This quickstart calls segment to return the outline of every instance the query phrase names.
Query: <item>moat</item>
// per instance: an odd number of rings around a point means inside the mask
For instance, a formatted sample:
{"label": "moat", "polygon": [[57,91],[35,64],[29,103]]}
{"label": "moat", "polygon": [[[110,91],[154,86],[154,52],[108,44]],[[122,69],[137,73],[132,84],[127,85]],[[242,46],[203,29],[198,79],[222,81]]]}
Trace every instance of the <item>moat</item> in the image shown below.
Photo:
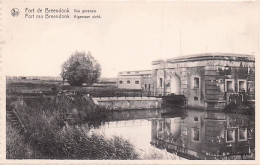
{"label": "moat", "polygon": [[172,109],[168,110],[162,109],[156,110],[138,110],[116,111],[111,112],[107,120],[99,123],[96,123],[92,130],[94,132],[100,132],[109,137],[115,135],[120,136],[128,140],[135,145],[139,152],[146,152],[150,150],[156,150],[160,149],[164,154],[170,154],[176,159],[241,159],[254,159],[255,131],[255,119],[254,115],[233,113],[228,113],[213,111],[202,111],[190,109]]}

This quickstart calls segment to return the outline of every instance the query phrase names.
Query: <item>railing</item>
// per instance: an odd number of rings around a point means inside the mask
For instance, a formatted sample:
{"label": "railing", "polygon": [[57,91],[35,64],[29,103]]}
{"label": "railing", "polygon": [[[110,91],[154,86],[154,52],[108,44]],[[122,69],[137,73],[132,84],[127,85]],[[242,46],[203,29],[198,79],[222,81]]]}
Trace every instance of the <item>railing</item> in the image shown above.
{"label": "railing", "polygon": [[91,94],[92,97],[100,97],[98,98],[106,97],[110,98],[111,97],[126,97],[124,98],[129,97],[151,97],[153,96],[151,91],[135,91],[119,92],[116,91],[108,93],[99,92],[101,93]]}
{"label": "railing", "polygon": [[227,102],[227,104],[234,103],[234,104],[238,104],[238,105],[243,103],[243,102],[247,101],[246,93],[244,92],[226,92],[225,95],[225,99]]}

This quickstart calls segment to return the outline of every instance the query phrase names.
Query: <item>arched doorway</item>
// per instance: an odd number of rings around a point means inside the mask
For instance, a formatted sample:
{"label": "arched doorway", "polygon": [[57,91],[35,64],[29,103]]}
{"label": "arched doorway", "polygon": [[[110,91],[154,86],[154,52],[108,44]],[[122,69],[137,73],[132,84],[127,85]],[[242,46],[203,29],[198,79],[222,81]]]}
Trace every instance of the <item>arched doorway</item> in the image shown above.
{"label": "arched doorway", "polygon": [[181,94],[181,81],[179,76],[175,75],[173,77],[172,75],[171,82],[171,93],[173,93],[177,95]]}

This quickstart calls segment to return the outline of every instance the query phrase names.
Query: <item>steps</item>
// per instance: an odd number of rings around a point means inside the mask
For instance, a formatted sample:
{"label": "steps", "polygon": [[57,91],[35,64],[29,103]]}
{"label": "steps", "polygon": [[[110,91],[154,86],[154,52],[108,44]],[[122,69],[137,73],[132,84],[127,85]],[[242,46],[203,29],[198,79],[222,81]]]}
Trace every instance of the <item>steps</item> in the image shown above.
{"label": "steps", "polygon": [[26,133],[27,131],[25,127],[21,121],[17,113],[14,108],[7,108],[6,110],[7,120],[10,121],[11,125],[15,128],[20,132],[22,133]]}

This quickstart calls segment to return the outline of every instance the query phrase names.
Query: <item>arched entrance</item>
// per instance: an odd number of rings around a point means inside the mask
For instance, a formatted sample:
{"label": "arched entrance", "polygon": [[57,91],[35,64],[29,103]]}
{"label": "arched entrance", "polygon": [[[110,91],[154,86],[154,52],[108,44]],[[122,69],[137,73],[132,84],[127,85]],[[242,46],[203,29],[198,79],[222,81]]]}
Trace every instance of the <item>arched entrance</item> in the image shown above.
{"label": "arched entrance", "polygon": [[173,77],[172,75],[171,82],[171,93],[173,93],[177,95],[181,94],[181,81],[179,76],[175,75]]}

